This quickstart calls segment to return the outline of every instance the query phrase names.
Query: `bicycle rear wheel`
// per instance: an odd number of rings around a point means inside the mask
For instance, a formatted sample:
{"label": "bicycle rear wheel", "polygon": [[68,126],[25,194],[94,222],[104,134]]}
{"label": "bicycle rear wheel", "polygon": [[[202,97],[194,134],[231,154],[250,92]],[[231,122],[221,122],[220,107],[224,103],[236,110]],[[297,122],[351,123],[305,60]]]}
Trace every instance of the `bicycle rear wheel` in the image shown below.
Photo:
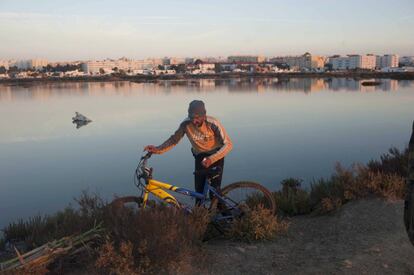
{"label": "bicycle rear wheel", "polygon": [[272,194],[268,189],[257,183],[248,181],[243,181],[239,182],[236,182],[224,187],[221,191],[222,196],[225,198],[226,203],[224,204],[219,202],[218,198],[214,197],[211,203],[211,208],[219,211],[223,209],[228,212],[232,208],[237,208],[242,211],[241,216],[245,212],[255,208],[256,207],[261,206],[264,208],[269,210],[272,214],[276,214],[276,204],[274,198]]}
{"label": "bicycle rear wheel", "polygon": [[230,230],[235,219],[239,219],[246,215],[249,211],[258,207],[262,207],[268,210],[274,215],[276,212],[276,204],[271,192],[260,184],[254,182],[242,181],[230,184],[221,190],[221,194],[225,201],[226,202],[219,201],[218,197],[214,197],[211,202],[211,211],[215,213],[212,223],[213,225],[220,233],[225,235]]}

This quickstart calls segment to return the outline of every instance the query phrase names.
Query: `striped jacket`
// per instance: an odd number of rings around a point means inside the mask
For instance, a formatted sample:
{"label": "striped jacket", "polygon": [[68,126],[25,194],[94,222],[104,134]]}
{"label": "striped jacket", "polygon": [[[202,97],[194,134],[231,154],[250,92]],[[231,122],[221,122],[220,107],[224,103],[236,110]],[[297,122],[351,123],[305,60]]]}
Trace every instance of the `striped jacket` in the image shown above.
{"label": "striped jacket", "polygon": [[169,150],[177,144],[185,134],[192,145],[192,151],[194,155],[202,153],[211,153],[213,154],[209,157],[213,163],[225,157],[231,150],[233,145],[231,140],[227,134],[224,128],[218,120],[211,116],[207,116],[205,121],[201,127],[197,127],[191,123],[191,119],[187,118],[183,121],[173,135],[170,136],[164,143],[157,147],[160,154],[161,154]]}

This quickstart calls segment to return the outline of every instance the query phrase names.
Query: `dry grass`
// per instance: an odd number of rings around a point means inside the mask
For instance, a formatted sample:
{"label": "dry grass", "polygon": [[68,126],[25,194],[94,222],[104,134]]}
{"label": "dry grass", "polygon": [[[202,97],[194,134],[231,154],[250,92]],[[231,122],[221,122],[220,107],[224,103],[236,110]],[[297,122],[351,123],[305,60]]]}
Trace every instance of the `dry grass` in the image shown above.
{"label": "dry grass", "polygon": [[107,214],[107,204],[96,194],[88,194],[87,192],[83,192],[79,199],[76,200],[78,204],[78,210],[72,207],[68,207],[52,215],[40,216],[35,216],[26,220],[21,220],[11,223],[4,228],[4,238],[7,240],[15,240],[24,241],[28,249],[32,249],[50,241],[74,234],[79,234],[90,229],[96,224],[109,218]]}
{"label": "dry grass", "polygon": [[[71,263],[65,263],[63,270],[60,266],[59,272],[64,272],[66,267],[69,271],[81,263],[88,266],[83,260],[85,257],[89,261],[96,259],[96,265],[104,273],[128,274],[132,271],[138,273],[152,273],[167,272],[178,273],[192,269],[191,261],[202,262],[193,260],[201,254],[200,245],[210,219],[208,211],[203,208],[195,208],[191,214],[180,210],[163,206],[136,211],[126,208],[114,212],[112,208],[104,202],[96,195],[89,195],[84,192],[78,201],[80,209],[68,208],[53,215],[42,217],[38,216],[25,221],[10,224],[5,230],[5,240],[26,241],[28,248],[36,247],[47,242],[64,236],[71,235],[90,229],[95,223],[102,222],[109,240],[104,243],[96,243],[95,249],[97,253],[93,255],[84,255],[76,259],[71,259]],[[105,266],[103,259],[112,259],[107,263],[114,263],[114,266]],[[117,268],[125,271],[120,273],[114,272]],[[131,264],[121,264],[122,260]]]}
{"label": "dry grass", "polygon": [[189,214],[181,210],[164,206],[160,206],[154,208],[142,209],[139,211],[132,211],[125,209],[117,212],[118,216],[114,217],[112,225],[108,225],[111,229],[108,236],[109,240],[104,245],[96,262],[96,266],[100,268],[103,273],[112,272],[116,274],[169,273],[174,273],[191,272],[193,269],[192,262],[197,262],[196,259],[201,258],[200,254],[201,252],[200,245],[210,219],[207,210],[202,208],[195,208],[193,212]]}
{"label": "dry grass", "polygon": [[6,275],[41,275],[50,274],[50,271],[44,266],[35,266],[37,267],[29,266],[31,267],[26,267],[21,269],[8,272],[4,273]]}
{"label": "dry grass", "polygon": [[228,236],[234,239],[245,241],[270,240],[287,231],[288,223],[285,221],[278,219],[278,217],[272,214],[271,211],[260,205],[246,214],[245,216],[238,220],[235,220],[228,234]]}
{"label": "dry grass", "polygon": [[351,166],[351,168],[347,169],[337,164],[334,174],[328,179],[321,179],[315,182],[311,186],[310,198],[312,209],[318,213],[325,213],[330,212],[338,208],[343,204],[349,201],[372,196],[376,196],[392,200],[404,198],[405,190],[405,181],[403,177],[398,174],[380,172],[359,164]]}
{"label": "dry grass", "polygon": [[286,215],[297,215],[309,213],[311,211],[310,202],[310,198],[309,193],[301,188],[302,180],[297,179],[293,178],[289,178],[282,181],[281,183],[282,187],[282,191],[273,192],[273,196],[274,196],[279,213]]}
{"label": "dry grass", "polygon": [[367,165],[371,171],[376,172],[387,174],[393,174],[398,175],[402,177],[407,177],[408,173],[408,161],[409,149],[408,147],[401,151],[394,147],[389,149],[387,153],[381,155],[379,160],[371,160]]}
{"label": "dry grass", "polygon": [[115,247],[113,241],[108,240],[101,246],[100,250],[99,255],[95,263],[95,266],[106,273],[111,274],[129,274],[133,275],[142,273],[140,269],[134,266],[133,245],[129,242],[122,242],[117,250]]}
{"label": "dry grass", "polygon": [[330,178],[317,180],[311,183],[310,193],[306,190],[301,189],[301,181],[296,179],[289,179],[282,181],[282,190],[274,193],[278,208],[281,213],[287,215],[294,215],[311,213],[322,214],[331,212],[339,208],[348,201],[375,196],[392,200],[403,199],[405,194],[405,178],[407,174],[408,160],[408,149],[401,151],[395,148],[391,148],[388,153],[382,155],[380,161],[370,161],[367,166],[360,164],[354,164],[349,168],[345,168],[338,163],[335,168],[335,171]]}

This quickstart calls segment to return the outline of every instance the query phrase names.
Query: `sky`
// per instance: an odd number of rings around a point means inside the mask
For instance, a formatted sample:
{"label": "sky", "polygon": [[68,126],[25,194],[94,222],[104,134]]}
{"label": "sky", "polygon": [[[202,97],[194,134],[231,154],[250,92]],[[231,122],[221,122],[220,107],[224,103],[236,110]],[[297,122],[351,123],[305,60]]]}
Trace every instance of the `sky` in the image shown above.
{"label": "sky", "polygon": [[205,1],[189,0],[127,1],[86,0],[0,0],[0,59],[16,59],[43,58],[54,61],[114,58],[125,57],[137,59],[170,56],[182,57],[193,56],[262,55],[268,56],[297,55],[306,52],[325,55],[361,53],[414,55],[414,39],[412,34],[414,27],[414,0],[349,0],[345,1],[333,0],[292,0],[288,1],[270,0],[253,1],[249,0],[209,0]]}

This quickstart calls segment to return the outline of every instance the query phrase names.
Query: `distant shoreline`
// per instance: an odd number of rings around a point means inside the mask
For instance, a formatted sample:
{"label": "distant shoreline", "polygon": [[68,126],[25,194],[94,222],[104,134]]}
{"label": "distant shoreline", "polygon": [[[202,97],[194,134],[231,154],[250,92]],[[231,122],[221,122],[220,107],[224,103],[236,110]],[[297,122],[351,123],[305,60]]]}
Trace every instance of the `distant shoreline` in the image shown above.
{"label": "distant shoreline", "polygon": [[70,77],[61,77],[57,78],[53,77],[45,78],[31,78],[9,79],[0,79],[0,84],[17,84],[40,83],[63,82],[101,82],[124,81],[128,81],[140,83],[148,83],[165,80],[186,80],[209,79],[218,79],[220,80],[240,78],[279,78],[283,79],[294,78],[341,78],[368,79],[376,78],[377,79],[413,80],[414,80],[414,72],[335,72],[313,73],[293,72],[291,73],[231,73],[211,74],[189,75],[191,74],[160,75],[156,76],[152,75],[138,75],[134,76],[118,75],[94,76]]}

